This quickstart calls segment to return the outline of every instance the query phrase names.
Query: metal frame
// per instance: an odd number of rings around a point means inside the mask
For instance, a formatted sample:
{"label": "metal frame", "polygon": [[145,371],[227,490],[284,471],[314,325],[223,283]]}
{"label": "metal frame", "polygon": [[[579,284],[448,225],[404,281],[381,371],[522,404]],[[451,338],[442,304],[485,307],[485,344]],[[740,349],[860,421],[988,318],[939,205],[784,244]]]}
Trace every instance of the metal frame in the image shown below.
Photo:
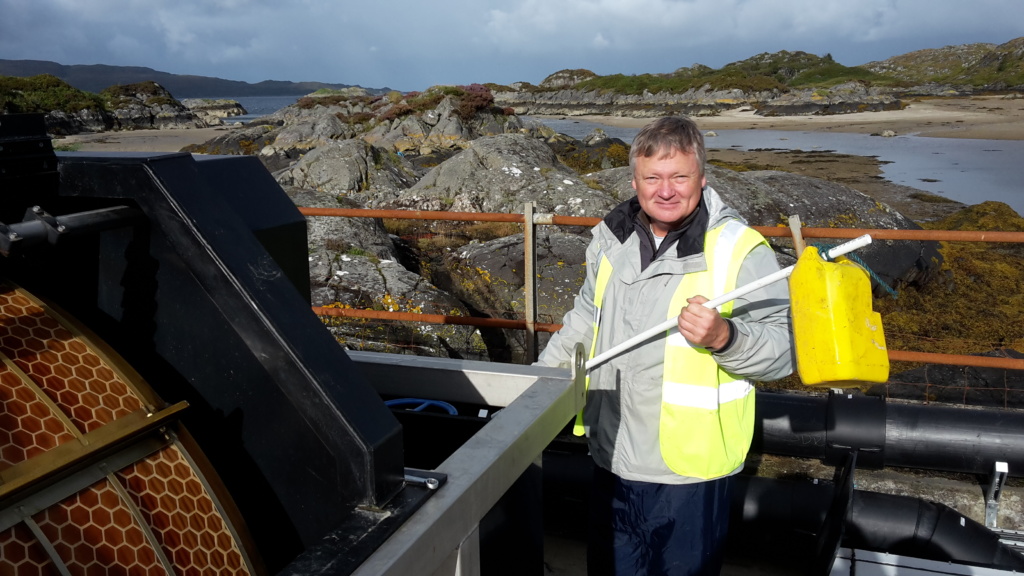
{"label": "metal frame", "polygon": [[479,574],[479,524],[481,519],[529,466],[538,460],[543,450],[583,406],[585,391],[584,353],[581,345],[577,345],[573,368],[569,370],[554,368],[406,356],[361,352],[348,353],[379,394],[413,394],[447,401],[484,403],[502,407],[486,425],[434,470],[447,475],[447,482],[352,574],[360,576],[403,576],[409,574]]}

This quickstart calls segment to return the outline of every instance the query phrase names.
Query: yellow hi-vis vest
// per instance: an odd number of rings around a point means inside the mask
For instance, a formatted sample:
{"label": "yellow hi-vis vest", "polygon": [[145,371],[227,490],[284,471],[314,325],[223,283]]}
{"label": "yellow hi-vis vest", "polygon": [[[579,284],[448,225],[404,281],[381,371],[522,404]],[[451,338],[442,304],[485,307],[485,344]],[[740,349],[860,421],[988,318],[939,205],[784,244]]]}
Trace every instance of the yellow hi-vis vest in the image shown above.
{"label": "yellow hi-vis vest", "polygon": [[[672,471],[683,476],[707,479],[723,476],[737,469],[745,460],[753,436],[755,402],[754,389],[749,381],[720,369],[709,351],[692,345],[673,327],[665,340],[662,398],[659,429],[660,448],[663,459]],[[758,232],[734,220],[706,232],[704,250],[708,266],[706,271],[684,274],[666,310],[666,319],[675,318],[687,304],[686,299],[698,294],[713,298],[734,290],[740,267],[747,254],[758,244],[768,244]],[[606,257],[602,256],[595,285],[595,301],[594,336],[589,357],[594,358],[605,289],[612,274],[612,266]],[[732,301],[719,306],[719,313],[726,319],[732,315]],[[577,417],[574,433],[583,435],[582,411]]]}

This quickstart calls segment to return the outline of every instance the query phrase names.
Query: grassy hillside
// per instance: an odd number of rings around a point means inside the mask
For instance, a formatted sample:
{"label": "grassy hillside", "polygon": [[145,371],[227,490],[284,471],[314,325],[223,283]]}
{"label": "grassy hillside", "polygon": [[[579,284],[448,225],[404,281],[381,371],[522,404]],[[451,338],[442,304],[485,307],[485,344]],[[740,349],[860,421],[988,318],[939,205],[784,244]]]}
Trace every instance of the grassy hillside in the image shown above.
{"label": "grassy hillside", "polygon": [[128,105],[137,97],[144,97],[146,105],[153,106],[172,103],[172,100],[159,85],[151,81],[111,86],[97,94],[77,89],[57,77],[47,74],[25,78],[0,76],[0,113],[47,113],[53,111],[60,111],[70,114],[75,114],[83,110],[105,111],[110,112]]}
{"label": "grassy hillside", "polygon": [[44,74],[27,78],[0,76],[0,113],[45,113],[56,110],[71,114],[84,110],[102,110],[106,108],[104,98],[97,94],[83,91],[73,87],[56,77],[48,74]]}
{"label": "grassy hillside", "polygon": [[[748,92],[776,90],[784,92],[792,88],[817,87],[827,87],[849,81],[858,80],[880,85],[901,85],[900,80],[873,73],[863,68],[845,66],[834,61],[831,55],[818,56],[804,52],[781,51],[776,53],[763,53],[742,61],[731,63],[719,69],[698,65],[679,69],[669,74],[655,74],[594,76],[575,85],[576,89],[608,91],[631,94],[638,94],[647,91],[653,93],[663,92],[680,93],[708,85],[713,90],[725,90],[736,89]],[[564,76],[564,70],[548,78]],[[542,87],[549,82],[545,80]]]}
{"label": "grassy hillside", "polygon": [[986,44],[970,44],[917,51],[891,58],[884,61],[865,64],[862,68],[877,74],[917,84],[930,83],[964,85],[980,88],[1003,89],[1024,87],[1024,36],[1000,45]]}
{"label": "grassy hillside", "polygon": [[802,88],[824,88],[851,81],[860,81],[871,85],[898,88],[931,83],[962,85],[991,90],[1024,89],[1024,38],[1019,38],[1001,45],[985,44],[971,44],[918,51],[859,66],[846,66],[835,61],[831,55],[819,56],[801,51],[765,53],[715,69],[698,64],[665,74],[648,73],[635,75],[619,74],[600,76],[585,70],[563,70],[550,75],[536,90],[565,88],[565,77],[572,76],[588,78],[573,85],[577,89],[607,91],[630,94],[667,92],[680,93],[708,85],[714,90],[740,89],[747,92],[769,90],[785,91]]}

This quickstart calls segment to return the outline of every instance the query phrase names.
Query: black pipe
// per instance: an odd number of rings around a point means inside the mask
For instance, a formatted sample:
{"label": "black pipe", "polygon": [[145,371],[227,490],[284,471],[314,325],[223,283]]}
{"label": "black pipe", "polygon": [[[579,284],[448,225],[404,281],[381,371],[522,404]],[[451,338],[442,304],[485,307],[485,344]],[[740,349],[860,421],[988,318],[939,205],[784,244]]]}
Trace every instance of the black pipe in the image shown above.
{"label": "black pipe", "polygon": [[[879,397],[854,396],[832,394],[828,396],[758,392],[755,449],[763,453],[827,460],[836,453],[852,448],[862,451],[859,465],[870,469],[871,455],[878,465],[926,469],[975,474],[991,474],[996,461],[1006,462],[1012,476],[1024,476],[1024,413],[1018,411],[965,408],[885,402]],[[853,409],[841,408],[852,401]],[[858,414],[856,423],[848,419]]]}
{"label": "black pipe", "polygon": [[1024,558],[1002,543],[994,532],[945,505],[909,497],[870,492],[855,491],[850,517],[847,522],[844,546],[882,551],[920,558],[1004,569],[1024,570]]}
{"label": "black pipe", "polygon": [[[843,527],[842,547],[891,553],[916,558],[1003,569],[1024,570],[1024,558],[1000,541],[995,533],[947,506],[912,497],[855,490]],[[829,503],[833,501],[835,486],[827,482],[803,482],[738,475],[734,483],[733,520],[729,538],[736,540],[730,548],[757,554],[773,553],[781,555],[777,562],[795,561],[800,567],[810,564],[814,553],[834,554],[834,550],[820,547]],[[818,564],[831,558],[816,558]],[[750,542],[761,544],[755,549]]]}

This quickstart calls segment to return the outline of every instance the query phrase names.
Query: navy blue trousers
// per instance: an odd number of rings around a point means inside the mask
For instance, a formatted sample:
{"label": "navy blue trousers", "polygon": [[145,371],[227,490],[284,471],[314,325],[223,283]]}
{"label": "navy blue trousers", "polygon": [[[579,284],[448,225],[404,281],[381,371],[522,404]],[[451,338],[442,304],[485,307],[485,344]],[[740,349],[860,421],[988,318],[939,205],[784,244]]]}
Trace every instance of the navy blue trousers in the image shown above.
{"label": "navy blue trousers", "polygon": [[719,575],[722,566],[729,516],[731,481],[729,477],[695,484],[667,485],[625,480],[596,465],[591,495],[587,553],[588,576],[660,576]]}

